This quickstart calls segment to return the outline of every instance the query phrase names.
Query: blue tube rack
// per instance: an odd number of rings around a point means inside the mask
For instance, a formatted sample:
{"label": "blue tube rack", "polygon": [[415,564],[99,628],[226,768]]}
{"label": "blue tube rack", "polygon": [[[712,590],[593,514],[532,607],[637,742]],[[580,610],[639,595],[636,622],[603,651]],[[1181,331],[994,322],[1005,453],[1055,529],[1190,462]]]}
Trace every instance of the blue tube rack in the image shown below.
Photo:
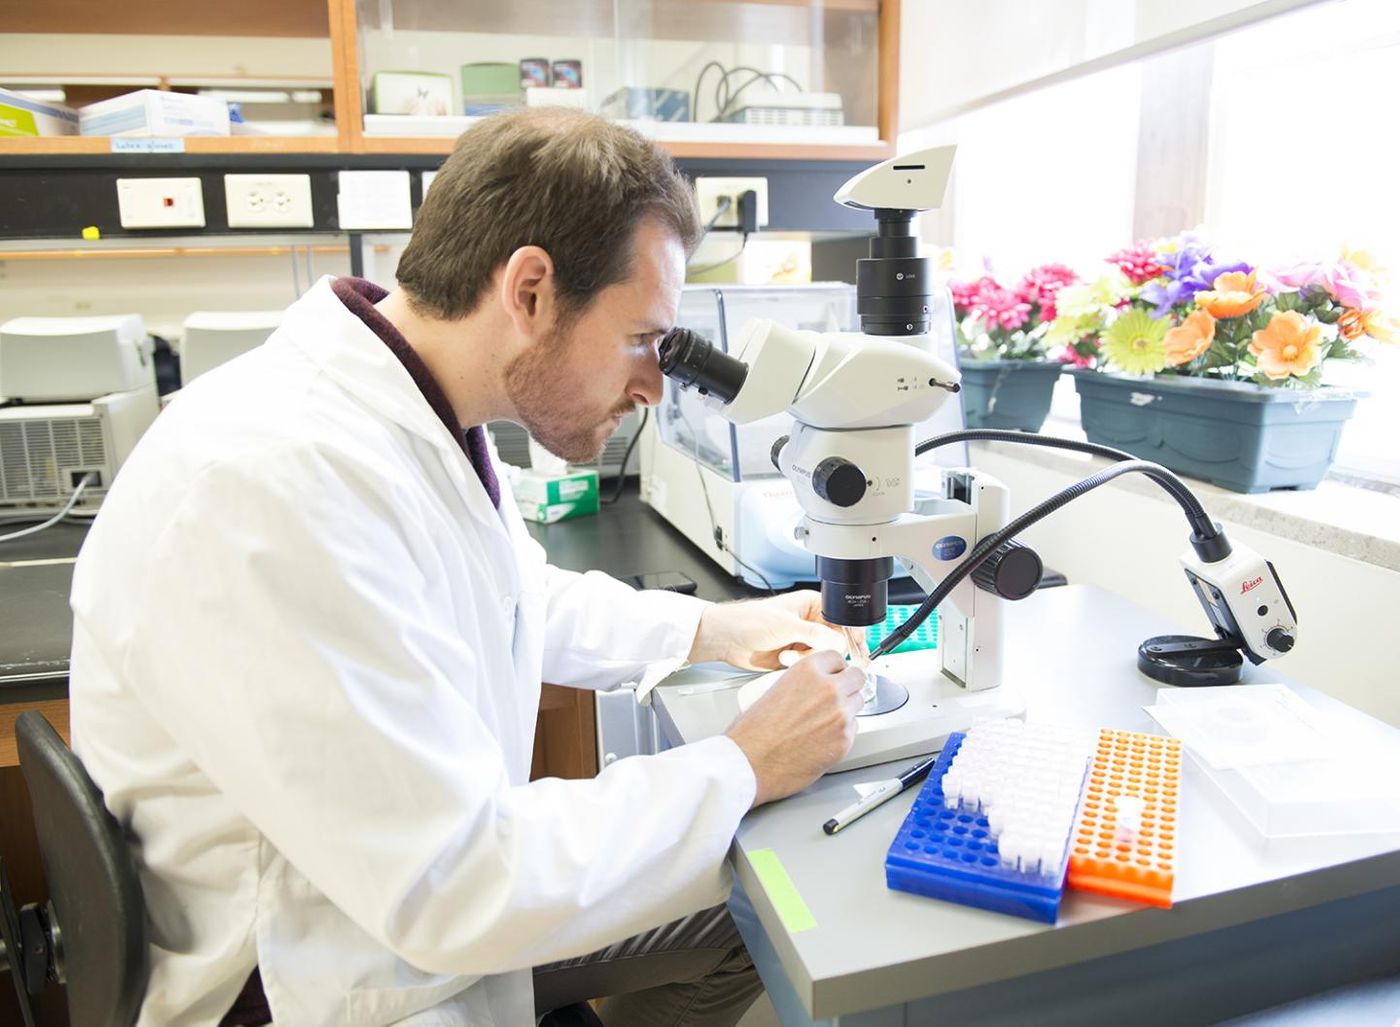
{"label": "blue tube rack", "polygon": [[941,783],[966,735],[960,732],[951,734],[885,857],[887,887],[1054,924],[1063,892],[1067,859],[1055,875],[1004,868],[986,816],[946,802]]}

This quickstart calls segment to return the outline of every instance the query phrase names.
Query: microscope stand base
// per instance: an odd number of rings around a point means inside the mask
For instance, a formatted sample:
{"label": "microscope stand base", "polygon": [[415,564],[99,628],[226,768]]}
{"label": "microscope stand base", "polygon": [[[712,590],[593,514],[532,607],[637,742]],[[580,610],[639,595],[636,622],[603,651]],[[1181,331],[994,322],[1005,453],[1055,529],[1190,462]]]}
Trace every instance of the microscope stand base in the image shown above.
{"label": "microscope stand base", "polygon": [[908,701],[890,712],[858,718],[858,734],[850,752],[827,772],[831,773],[929,754],[938,749],[950,733],[965,730],[977,722],[1022,716],[1025,706],[1023,699],[1007,685],[974,693],[966,690],[941,673],[928,653],[914,653],[891,655],[880,662],[880,680],[907,689]]}

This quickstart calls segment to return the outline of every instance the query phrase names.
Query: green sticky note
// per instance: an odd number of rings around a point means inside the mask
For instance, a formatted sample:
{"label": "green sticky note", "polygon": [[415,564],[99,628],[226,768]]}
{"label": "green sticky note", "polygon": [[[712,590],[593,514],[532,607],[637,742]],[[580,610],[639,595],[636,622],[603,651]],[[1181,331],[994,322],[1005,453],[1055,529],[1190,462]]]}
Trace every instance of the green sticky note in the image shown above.
{"label": "green sticky note", "polygon": [[786,928],[791,934],[817,927],[816,921],[773,849],[761,849],[750,854],[749,859],[755,873]]}

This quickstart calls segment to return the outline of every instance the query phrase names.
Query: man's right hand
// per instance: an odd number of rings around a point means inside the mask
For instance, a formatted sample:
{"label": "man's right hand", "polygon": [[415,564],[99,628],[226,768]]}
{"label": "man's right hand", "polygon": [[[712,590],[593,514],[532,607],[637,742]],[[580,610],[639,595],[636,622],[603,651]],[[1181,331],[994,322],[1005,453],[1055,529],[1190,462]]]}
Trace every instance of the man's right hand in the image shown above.
{"label": "man's right hand", "polygon": [[855,715],[862,705],[861,692],[865,674],[858,668],[848,665],[840,654],[827,650],[813,653],[798,661],[726,731],[748,758],[758,783],[754,806],[791,795],[807,786],[849,751],[856,735]]}

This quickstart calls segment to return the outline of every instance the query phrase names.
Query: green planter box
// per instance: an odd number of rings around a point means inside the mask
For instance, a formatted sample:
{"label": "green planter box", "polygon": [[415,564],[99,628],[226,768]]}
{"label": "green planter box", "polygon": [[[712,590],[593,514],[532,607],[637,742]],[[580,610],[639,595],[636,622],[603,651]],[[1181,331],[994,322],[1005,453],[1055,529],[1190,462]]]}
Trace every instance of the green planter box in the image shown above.
{"label": "green planter box", "polygon": [[1171,469],[1237,492],[1255,493],[1278,489],[1314,489],[1334,459],[1343,427],[1355,409],[1357,393],[1324,388],[1310,393],[1260,387],[1253,384],[1170,377],[1136,378],[1072,368],[1081,402],[1081,421],[1089,441],[1118,448]]}
{"label": "green planter box", "polygon": [[1039,431],[1049,411],[1053,389],[1064,365],[1058,362],[1021,360],[965,360],[961,364],[963,403],[968,427]]}

